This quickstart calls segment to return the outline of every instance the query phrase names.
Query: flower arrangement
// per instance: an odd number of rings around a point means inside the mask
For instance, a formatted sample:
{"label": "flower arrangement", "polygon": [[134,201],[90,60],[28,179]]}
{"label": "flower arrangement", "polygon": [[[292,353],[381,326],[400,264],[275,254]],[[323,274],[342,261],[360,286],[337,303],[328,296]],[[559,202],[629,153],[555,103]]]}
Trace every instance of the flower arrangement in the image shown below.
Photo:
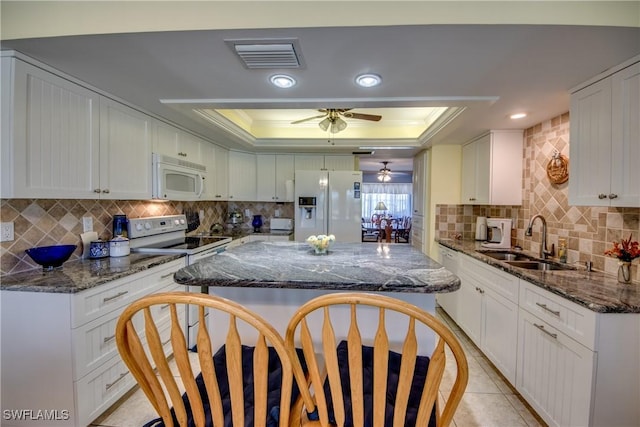
{"label": "flower arrangement", "polygon": [[620,243],[614,241],[611,249],[605,251],[604,254],[610,256],[618,258],[619,261],[624,262],[630,262],[639,257],[640,257],[640,249],[638,241],[632,241],[632,233],[627,240],[621,239]]}
{"label": "flower arrangement", "polygon": [[332,235],[321,235],[313,236],[315,235],[309,236],[306,240],[307,244],[313,248],[316,253],[320,254],[321,253],[326,253],[330,244],[335,241],[335,236],[331,234]]}

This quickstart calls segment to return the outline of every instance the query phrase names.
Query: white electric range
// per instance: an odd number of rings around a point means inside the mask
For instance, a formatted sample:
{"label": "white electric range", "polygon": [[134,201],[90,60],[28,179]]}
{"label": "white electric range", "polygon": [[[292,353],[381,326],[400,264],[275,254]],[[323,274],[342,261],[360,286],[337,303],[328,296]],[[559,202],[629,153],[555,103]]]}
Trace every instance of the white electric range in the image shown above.
{"label": "white electric range", "polygon": [[[220,236],[186,236],[189,229],[189,222],[184,214],[129,219],[129,226],[130,247],[132,252],[154,254],[185,254],[185,267],[199,261],[223,252],[232,240],[232,237]],[[185,334],[188,338],[189,348],[193,348],[199,324],[197,307],[191,305],[185,313]],[[209,293],[207,287],[185,286],[187,292]]]}

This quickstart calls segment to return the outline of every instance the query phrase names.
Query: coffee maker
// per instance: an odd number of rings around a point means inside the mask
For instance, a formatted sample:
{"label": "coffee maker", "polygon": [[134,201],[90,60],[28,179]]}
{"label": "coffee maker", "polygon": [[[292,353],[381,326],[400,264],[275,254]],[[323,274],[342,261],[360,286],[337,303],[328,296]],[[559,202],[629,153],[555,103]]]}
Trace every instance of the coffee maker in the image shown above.
{"label": "coffee maker", "polygon": [[487,218],[487,239],[488,241],[481,243],[481,246],[488,248],[505,249],[511,249],[511,237],[512,219],[498,218]]}

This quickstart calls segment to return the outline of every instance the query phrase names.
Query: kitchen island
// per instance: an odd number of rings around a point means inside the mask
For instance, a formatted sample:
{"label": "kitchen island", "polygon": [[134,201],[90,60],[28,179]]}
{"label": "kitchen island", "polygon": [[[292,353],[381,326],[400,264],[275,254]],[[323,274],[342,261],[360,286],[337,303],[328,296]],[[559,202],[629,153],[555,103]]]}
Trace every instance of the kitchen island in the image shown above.
{"label": "kitchen island", "polygon": [[[419,251],[403,244],[336,243],[331,246],[327,255],[315,255],[313,250],[306,243],[286,242],[252,242],[235,248],[181,269],[175,273],[174,280],[180,285],[201,286],[210,293],[236,301],[267,319],[283,335],[288,322],[300,305],[313,298],[329,292],[365,292],[380,293],[409,302],[430,313],[435,313],[435,294],[456,291],[461,286],[458,277]],[[407,326],[390,317],[387,322],[391,346],[400,345]],[[418,349],[421,354],[430,354],[434,344],[433,335],[426,331],[419,336]],[[377,324],[377,310],[361,310],[365,313],[359,323],[363,332]],[[335,310],[332,315],[343,316],[344,322],[335,322],[336,332],[343,325],[348,325],[349,314],[345,306]],[[209,318],[210,330],[214,330],[213,325],[226,320]]]}
{"label": "kitchen island", "polygon": [[336,243],[330,247],[328,254],[318,256],[306,243],[286,242],[252,242],[181,269],[173,277],[178,284],[194,286],[272,288],[416,293],[435,293],[456,291],[460,285],[460,280],[442,266],[419,251],[407,245],[355,243]]}

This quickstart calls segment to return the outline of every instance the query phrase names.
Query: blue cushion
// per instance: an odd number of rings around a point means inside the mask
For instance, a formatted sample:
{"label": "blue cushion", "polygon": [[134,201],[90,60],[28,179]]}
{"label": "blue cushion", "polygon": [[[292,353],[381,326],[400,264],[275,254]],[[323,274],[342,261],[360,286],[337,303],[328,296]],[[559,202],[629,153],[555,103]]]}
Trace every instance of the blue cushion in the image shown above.
{"label": "blue cushion", "polygon": [[[405,422],[405,426],[415,426],[419,404],[426,378],[429,362],[429,357],[423,356],[417,356],[415,370],[410,392]],[[368,346],[362,346],[363,380],[363,386],[365,410],[365,427],[373,426],[373,348]],[[390,351],[387,384],[387,392],[385,418],[385,426],[392,427],[395,400],[398,386],[401,360],[401,354]],[[343,393],[345,405],[345,427],[353,427],[349,378],[348,350],[346,341],[341,341],[337,348],[338,363],[342,380]],[[328,380],[324,384],[325,393],[329,410],[329,418],[331,423],[335,424],[332,402]],[[436,427],[435,407],[429,422],[429,427]],[[317,411],[309,415],[310,419],[317,419]]]}
{"label": "blue cushion", "polygon": [[[269,346],[268,384],[267,427],[278,427],[282,368],[276,350]],[[245,426],[254,426],[253,399],[253,355],[254,347],[242,346],[242,364],[244,384]],[[225,417],[224,427],[232,427],[231,412],[231,405],[226,365],[225,347],[223,345],[213,357],[215,373],[218,379]],[[201,372],[196,378],[196,383],[202,397],[206,420],[206,426],[213,426],[210,406]],[[193,421],[188,399],[186,393],[182,396],[187,411],[189,427],[195,426]],[[162,419],[158,418],[147,423],[142,427],[157,427],[164,426]],[[299,394],[299,390],[294,380],[291,401],[292,405]],[[297,350],[305,374],[307,369],[301,349]],[[174,424],[178,425],[174,410],[172,409]]]}

